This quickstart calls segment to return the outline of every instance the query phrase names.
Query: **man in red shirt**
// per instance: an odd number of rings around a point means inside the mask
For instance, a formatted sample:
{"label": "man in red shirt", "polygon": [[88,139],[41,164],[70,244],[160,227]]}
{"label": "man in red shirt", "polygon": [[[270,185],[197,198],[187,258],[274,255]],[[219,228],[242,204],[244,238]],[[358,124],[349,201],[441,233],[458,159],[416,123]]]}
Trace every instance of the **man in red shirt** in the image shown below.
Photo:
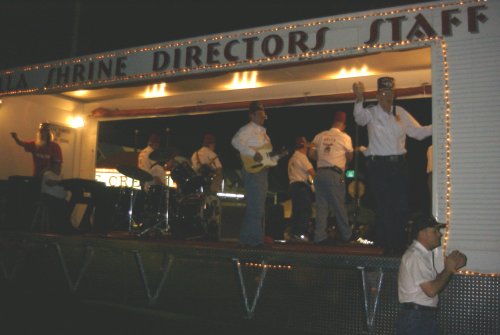
{"label": "man in red shirt", "polygon": [[53,142],[53,137],[48,123],[41,123],[37,135],[37,139],[34,141],[23,141],[19,139],[16,132],[12,132],[11,135],[15,142],[19,145],[23,147],[26,152],[32,153],[34,169],[33,176],[40,177],[43,175],[44,171],[50,168],[51,161],[57,162],[62,164],[62,154],[60,146],[57,143]]}

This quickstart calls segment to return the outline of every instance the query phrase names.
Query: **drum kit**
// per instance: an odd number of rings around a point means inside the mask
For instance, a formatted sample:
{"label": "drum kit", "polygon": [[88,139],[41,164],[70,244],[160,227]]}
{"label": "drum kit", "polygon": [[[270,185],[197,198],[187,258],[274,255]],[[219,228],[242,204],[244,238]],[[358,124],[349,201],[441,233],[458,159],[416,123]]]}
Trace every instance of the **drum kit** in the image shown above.
{"label": "drum kit", "polygon": [[[127,231],[139,237],[148,236],[170,236],[177,239],[195,239],[218,240],[220,236],[221,218],[221,207],[219,199],[210,186],[215,176],[205,173],[199,174],[195,172],[186,158],[179,156],[173,157],[171,152],[155,150],[150,154],[150,158],[163,164],[168,161],[170,173],[167,177],[167,184],[152,185],[146,190],[122,187],[115,203],[113,225],[115,229],[119,228],[123,229],[125,222]],[[118,165],[117,170],[122,174],[143,184],[154,179],[151,174],[134,166],[128,165]],[[170,187],[170,178],[175,182],[176,187]]]}

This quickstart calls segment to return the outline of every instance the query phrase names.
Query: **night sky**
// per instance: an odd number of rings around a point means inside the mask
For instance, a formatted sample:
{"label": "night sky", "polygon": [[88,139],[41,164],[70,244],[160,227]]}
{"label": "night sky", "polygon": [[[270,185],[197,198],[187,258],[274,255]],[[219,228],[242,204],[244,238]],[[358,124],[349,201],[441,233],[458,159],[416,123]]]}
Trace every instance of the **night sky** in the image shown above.
{"label": "night sky", "polygon": [[0,54],[0,69],[4,69],[113,50],[243,29],[287,22],[328,16],[400,5],[429,2],[414,0],[379,0],[375,1],[351,0],[320,1],[312,0],[301,2],[286,0],[271,0],[233,1],[211,0],[154,1],[150,0],[132,1],[104,0],[96,1],[48,0],[44,1],[30,0],[1,0],[0,5],[0,22],[2,29],[0,40],[2,46]]}
{"label": "night sky", "polygon": [[[130,2],[122,1],[51,1],[2,0],[0,4],[0,22],[3,32],[0,36],[2,48],[0,55],[0,70],[101,52],[261,26],[401,5],[429,2],[429,1],[404,0],[354,1],[350,0],[320,1],[312,0],[302,3],[286,0],[223,1],[219,0],[204,1],[200,0],[166,1],[161,2],[148,0]],[[204,132],[212,132],[218,137],[218,152],[226,168],[233,169],[239,167],[238,154],[230,145],[231,136],[248,120],[246,111],[215,114],[126,121],[102,122],[100,126],[99,141],[121,145],[143,147],[151,131],[166,135],[166,128],[170,128],[170,144],[178,147],[182,155],[188,156],[199,147]],[[269,119],[266,125],[275,147],[291,147],[296,136],[303,135],[311,140],[315,134],[327,128],[334,111],[341,110],[348,112],[348,134],[355,135],[351,104],[302,107],[285,107],[268,109]],[[413,180],[415,194],[423,194],[422,188],[425,181],[425,151],[431,140],[420,142],[409,140],[407,144],[412,172],[417,176]],[[431,119],[431,99],[400,101],[422,124],[429,124]],[[286,186],[286,157],[271,173],[276,187]],[[366,129],[360,128],[360,144],[366,145]],[[416,197],[421,200],[412,201],[414,208],[425,206],[421,196]],[[133,135],[138,129],[138,136]]]}

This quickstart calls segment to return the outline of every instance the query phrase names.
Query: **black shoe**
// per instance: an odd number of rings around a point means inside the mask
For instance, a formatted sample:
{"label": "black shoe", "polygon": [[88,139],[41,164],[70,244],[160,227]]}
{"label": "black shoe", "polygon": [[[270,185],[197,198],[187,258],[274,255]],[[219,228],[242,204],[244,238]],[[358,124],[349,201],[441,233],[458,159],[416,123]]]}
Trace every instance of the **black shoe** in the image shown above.
{"label": "black shoe", "polygon": [[318,242],[314,242],[314,245],[321,246],[333,246],[337,245],[337,241],[333,239],[329,238],[327,238],[323,240]]}
{"label": "black shoe", "polygon": [[289,243],[310,243],[310,242],[309,238],[305,235],[298,235],[292,234],[287,241]]}

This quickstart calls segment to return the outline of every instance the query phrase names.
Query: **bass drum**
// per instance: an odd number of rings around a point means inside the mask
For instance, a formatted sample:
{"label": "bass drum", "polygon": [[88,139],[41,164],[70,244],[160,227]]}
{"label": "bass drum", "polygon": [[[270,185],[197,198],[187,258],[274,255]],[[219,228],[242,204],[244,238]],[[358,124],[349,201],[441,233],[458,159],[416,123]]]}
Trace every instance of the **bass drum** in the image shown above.
{"label": "bass drum", "polygon": [[178,203],[177,221],[174,228],[177,236],[188,239],[201,238],[212,241],[216,241],[220,239],[221,223],[221,207],[220,200],[216,195],[208,194],[191,194],[182,198]]}
{"label": "bass drum", "polygon": [[144,204],[146,200],[146,195],[145,191],[127,187],[110,187],[109,189],[111,193],[109,196],[113,197],[114,202],[111,219],[111,230],[124,231],[129,231],[136,228],[141,223],[139,218],[143,215],[144,209]]}

